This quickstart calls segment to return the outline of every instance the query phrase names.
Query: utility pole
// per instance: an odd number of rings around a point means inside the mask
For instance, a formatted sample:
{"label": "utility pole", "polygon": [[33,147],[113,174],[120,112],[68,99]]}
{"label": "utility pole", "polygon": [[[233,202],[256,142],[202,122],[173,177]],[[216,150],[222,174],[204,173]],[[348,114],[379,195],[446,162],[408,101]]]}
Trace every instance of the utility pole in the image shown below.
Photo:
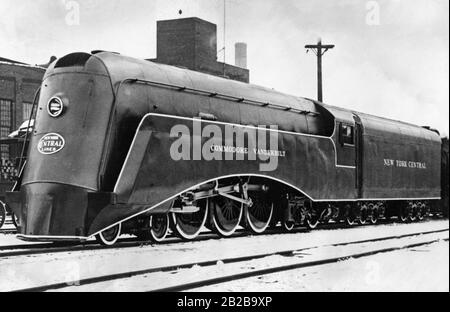
{"label": "utility pole", "polygon": [[319,39],[318,43],[315,45],[305,45],[307,52],[311,49],[316,54],[317,58],[317,65],[318,79],[317,77],[318,83],[318,100],[319,102],[323,102],[322,80],[322,57],[328,50],[332,49],[336,46],[334,45],[323,45],[321,41],[321,39]]}
{"label": "utility pole", "polygon": [[223,60],[223,75],[225,78],[226,74],[226,35],[226,0],[224,0],[223,3],[223,10],[224,8],[223,15],[224,24],[223,33],[223,55],[224,53]]}

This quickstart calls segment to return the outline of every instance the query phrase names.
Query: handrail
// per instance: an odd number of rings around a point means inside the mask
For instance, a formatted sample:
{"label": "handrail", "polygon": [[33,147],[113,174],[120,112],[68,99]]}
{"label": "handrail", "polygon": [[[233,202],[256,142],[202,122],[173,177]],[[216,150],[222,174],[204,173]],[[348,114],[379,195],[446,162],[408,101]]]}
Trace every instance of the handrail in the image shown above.
{"label": "handrail", "polygon": [[[33,118],[34,113],[38,98],[39,98],[41,87],[39,87],[36,91],[34,97],[33,103],[30,115],[28,121],[27,129],[24,141],[22,148],[21,155],[19,163],[19,174],[18,181],[23,171],[22,164],[25,152],[25,147],[26,149],[29,133],[30,133],[31,121]],[[36,120],[33,124],[31,131],[32,133],[34,130],[34,126],[35,128]]]}
{"label": "handrail", "polygon": [[125,82],[146,84],[147,85],[151,85],[173,89],[180,92],[188,92],[195,93],[210,97],[226,99],[239,103],[244,103],[256,105],[263,107],[271,107],[280,109],[286,111],[296,112],[300,114],[316,116],[320,115],[320,113],[304,110],[297,109],[292,107],[288,106],[255,100],[247,99],[242,97],[238,97],[222,93],[215,92],[193,88],[172,84],[154,81],[140,79],[134,78],[129,78],[121,81],[120,85]]}

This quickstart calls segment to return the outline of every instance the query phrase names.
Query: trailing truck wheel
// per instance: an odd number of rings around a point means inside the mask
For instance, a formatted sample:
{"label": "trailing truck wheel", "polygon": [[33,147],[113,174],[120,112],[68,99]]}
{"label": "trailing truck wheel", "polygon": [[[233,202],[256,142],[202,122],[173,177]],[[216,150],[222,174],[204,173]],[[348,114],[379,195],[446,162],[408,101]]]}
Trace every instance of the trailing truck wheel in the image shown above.
{"label": "trailing truck wheel", "polygon": [[185,240],[192,240],[196,238],[200,233],[202,229],[206,222],[208,214],[208,199],[197,200],[196,205],[200,208],[199,211],[192,213],[171,213],[172,218],[172,229],[177,236]]}
{"label": "trailing truck wheel", "polygon": [[318,218],[319,217],[314,216],[310,218],[307,218],[306,223],[308,229],[313,230],[311,229],[316,229],[320,222]]}
{"label": "trailing truck wheel", "polygon": [[2,228],[5,222],[6,218],[6,210],[5,205],[4,203],[0,201],[0,228]]}
{"label": "trailing truck wheel", "polygon": [[210,200],[210,217],[212,225],[212,230],[222,237],[228,237],[234,234],[240,224],[242,218],[243,212],[243,204],[237,201],[221,196],[216,196]]}
{"label": "trailing truck wheel", "polygon": [[295,227],[295,222],[291,221],[287,221],[283,222],[283,229],[287,232],[291,232]]}
{"label": "trailing truck wheel", "polygon": [[314,208],[312,203],[308,201],[308,205],[306,207],[307,214],[306,215],[306,225],[308,229],[312,230],[316,228],[320,223],[320,218],[321,214],[320,211]]}
{"label": "trailing truck wheel", "polygon": [[273,214],[273,204],[268,197],[266,193],[258,192],[248,192],[249,196],[252,200],[253,204],[251,206],[247,206],[245,210],[245,220],[247,229],[256,234],[260,234],[264,232],[269,226],[271,222]]}
{"label": "trailing truck wheel", "polygon": [[96,240],[102,245],[106,246],[110,246],[114,245],[117,241],[121,234],[121,225],[120,223],[110,228],[103,231],[96,235]]}

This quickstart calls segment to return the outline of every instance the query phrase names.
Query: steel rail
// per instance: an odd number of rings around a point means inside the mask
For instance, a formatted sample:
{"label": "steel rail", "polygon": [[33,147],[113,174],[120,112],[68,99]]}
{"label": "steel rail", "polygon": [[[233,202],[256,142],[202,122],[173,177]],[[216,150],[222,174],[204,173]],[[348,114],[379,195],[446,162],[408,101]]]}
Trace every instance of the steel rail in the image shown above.
{"label": "steel rail", "polygon": [[[185,243],[185,241],[175,236],[173,236],[161,243],[155,243],[148,241],[142,241],[130,238],[119,240],[119,242],[112,246],[103,246],[95,241],[89,241],[82,243],[68,243],[63,245],[56,243],[46,243],[24,244],[0,246],[0,259],[9,257],[13,257],[44,254],[51,253],[57,253],[79,251],[107,250],[112,249],[131,248],[145,246],[152,246]],[[307,231],[307,228],[299,228],[290,232],[280,232],[279,229],[268,230],[260,235],[294,234]],[[320,230],[324,230],[338,228],[344,228],[342,223],[334,223],[330,224],[322,224],[320,228],[316,228],[315,231]],[[217,234],[210,232],[201,233],[201,234],[194,242],[204,241],[209,239],[216,238]],[[253,235],[245,230],[239,230],[228,239],[236,238]],[[360,224],[349,227],[352,228],[371,226],[371,224],[359,225]]]}

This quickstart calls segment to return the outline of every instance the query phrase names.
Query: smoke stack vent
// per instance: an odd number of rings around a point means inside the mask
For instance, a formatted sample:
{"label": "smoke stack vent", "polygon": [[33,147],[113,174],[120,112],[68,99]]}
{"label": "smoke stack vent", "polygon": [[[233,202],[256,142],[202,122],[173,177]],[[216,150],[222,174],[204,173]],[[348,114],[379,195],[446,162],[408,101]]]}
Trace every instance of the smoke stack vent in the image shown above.
{"label": "smoke stack vent", "polygon": [[239,42],[235,44],[235,65],[238,67],[246,69],[247,67],[247,44],[245,43]]}

